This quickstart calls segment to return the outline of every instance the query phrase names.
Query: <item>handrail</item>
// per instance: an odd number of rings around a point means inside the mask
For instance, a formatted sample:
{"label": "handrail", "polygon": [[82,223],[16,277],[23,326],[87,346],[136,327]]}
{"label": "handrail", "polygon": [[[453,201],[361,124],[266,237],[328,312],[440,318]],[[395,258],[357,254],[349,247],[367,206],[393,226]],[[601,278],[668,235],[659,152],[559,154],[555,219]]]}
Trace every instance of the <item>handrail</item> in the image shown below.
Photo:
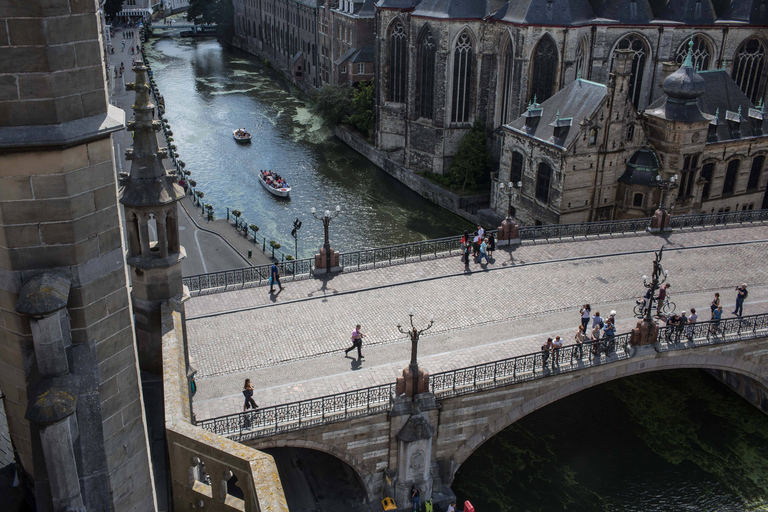
{"label": "handrail", "polygon": [[[378,386],[280,405],[198,421],[196,425],[206,430],[241,441],[259,438],[388,411],[394,398],[395,384]],[[543,351],[434,374],[430,376],[430,390],[438,399],[451,397],[577,371],[630,358],[635,354],[635,348],[630,345],[631,332],[613,336],[613,351],[595,353],[598,341],[585,342],[581,349],[575,344],[560,348],[559,364],[554,364],[553,357],[548,354],[546,364]],[[660,327],[655,349],[657,353],[739,341],[768,335],[768,313],[720,320],[701,322],[691,325]]]}
{"label": "handrail", "polygon": [[[340,253],[340,264],[345,272],[369,269],[396,264],[448,257],[460,253],[460,235],[356,251]],[[643,233],[650,224],[651,218],[537,226],[524,226],[519,229],[520,238],[527,241],[572,239],[608,235]],[[257,266],[185,277],[183,281],[192,294],[214,292],[234,286],[241,287],[251,284],[257,285],[268,281],[270,265]],[[672,216],[671,227],[679,229],[722,225],[751,223],[768,221],[768,210],[750,210],[734,212]],[[277,263],[282,275],[292,280],[312,277],[314,269],[314,258]],[[494,229],[488,233],[497,233]]]}

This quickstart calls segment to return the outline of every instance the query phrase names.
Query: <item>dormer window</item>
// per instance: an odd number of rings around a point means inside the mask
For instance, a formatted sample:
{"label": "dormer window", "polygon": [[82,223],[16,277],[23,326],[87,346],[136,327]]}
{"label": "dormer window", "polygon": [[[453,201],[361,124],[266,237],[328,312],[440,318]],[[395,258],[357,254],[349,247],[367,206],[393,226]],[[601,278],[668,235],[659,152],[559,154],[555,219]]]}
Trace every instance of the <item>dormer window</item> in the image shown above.
{"label": "dormer window", "polygon": [[740,128],[741,123],[742,119],[741,112],[741,106],[737,112],[726,111],[726,121],[728,124],[730,134],[733,139],[737,139],[741,137]]}
{"label": "dormer window", "polygon": [[597,142],[597,135],[598,131],[597,128],[591,128],[589,132],[589,145],[591,146],[595,146]]}

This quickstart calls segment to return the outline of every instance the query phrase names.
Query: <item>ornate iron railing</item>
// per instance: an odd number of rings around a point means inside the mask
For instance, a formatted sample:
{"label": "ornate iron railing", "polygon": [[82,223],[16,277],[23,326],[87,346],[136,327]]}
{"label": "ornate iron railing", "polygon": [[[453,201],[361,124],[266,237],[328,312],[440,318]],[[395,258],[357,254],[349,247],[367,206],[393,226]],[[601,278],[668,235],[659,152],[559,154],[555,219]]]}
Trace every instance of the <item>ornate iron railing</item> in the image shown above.
{"label": "ornate iron railing", "polygon": [[[456,236],[344,253],[340,253],[340,263],[345,272],[368,269],[396,264],[460,255],[460,236]],[[645,231],[650,222],[650,218],[571,224],[520,227],[520,238],[526,241],[570,239],[594,236],[628,234],[634,234]],[[192,294],[218,291],[229,288],[268,283],[270,264],[258,267],[238,269],[186,277],[182,279]],[[735,212],[693,215],[672,216],[671,224],[672,228],[689,228],[760,222],[768,221],[768,209]],[[277,263],[282,275],[291,280],[310,277],[314,270],[314,258]]]}
{"label": "ornate iron railing", "polygon": [[223,435],[240,442],[281,433],[337,422],[386,411],[390,408],[394,397],[395,384],[388,384],[379,386],[336,394],[322,397],[204,420],[196,422],[197,426],[220,435]]}
{"label": "ornate iron railing", "polygon": [[[587,368],[614,362],[632,357],[635,350],[630,344],[631,332],[613,336],[610,350],[604,350],[606,340],[585,342],[581,347],[575,344],[562,347],[557,357],[539,352],[430,375],[430,390],[439,398],[446,398],[577,371]],[[240,441],[244,441],[384,412],[390,409],[395,394],[395,384],[379,386],[204,420],[195,423],[206,430]],[[724,319],[718,322],[709,321],[683,326],[667,326],[660,328],[656,350],[660,352],[739,341],[768,335],[768,313],[743,317]]]}

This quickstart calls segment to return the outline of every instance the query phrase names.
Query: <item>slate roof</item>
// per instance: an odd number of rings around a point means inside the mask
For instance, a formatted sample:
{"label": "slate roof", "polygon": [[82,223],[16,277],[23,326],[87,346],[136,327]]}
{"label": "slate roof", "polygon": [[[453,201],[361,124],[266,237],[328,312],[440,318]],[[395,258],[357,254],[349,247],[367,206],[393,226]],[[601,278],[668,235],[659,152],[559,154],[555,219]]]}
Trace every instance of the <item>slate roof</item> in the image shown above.
{"label": "slate roof", "polygon": [[768,6],[764,5],[763,0],[721,0],[718,4],[725,4],[720,16],[720,20],[729,20],[746,22],[755,25],[768,25]]}
{"label": "slate roof", "polygon": [[627,184],[634,184],[646,186],[657,186],[656,178],[658,175],[660,166],[656,155],[651,149],[641,148],[634,153],[630,158],[624,172],[617,180]]}
{"label": "slate roof", "polygon": [[[742,138],[759,135],[755,134],[749,116],[750,109],[754,109],[754,105],[724,69],[698,72],[705,82],[705,93],[697,99],[697,104],[700,110],[712,119],[718,113],[719,124],[717,129],[718,141],[729,140],[733,138],[728,124],[726,120],[726,113],[731,111],[733,118],[741,110],[741,116],[740,133]],[[663,95],[650,105],[646,111],[657,110],[667,101],[667,96]],[[762,133],[768,133],[768,124],[763,120],[762,125]]]}
{"label": "slate roof", "polygon": [[378,3],[376,5],[378,8],[389,9],[407,10],[413,8],[419,4],[421,0],[378,0]]}
{"label": "slate roof", "polygon": [[354,53],[358,51],[358,49],[356,48],[350,48],[336,60],[334,62],[335,65],[339,65],[341,64],[350,58]]}
{"label": "slate roof", "polygon": [[688,25],[714,24],[717,19],[717,15],[711,0],[667,0],[666,5],[657,13],[657,17],[665,20],[676,21]]}
{"label": "slate roof", "polygon": [[590,22],[596,17],[588,0],[512,0],[494,15],[494,19],[515,23],[521,23],[537,25],[550,25],[563,26]]}
{"label": "slate roof", "polygon": [[365,0],[360,10],[356,13],[358,17],[365,18],[370,18],[374,17],[375,13],[375,6],[376,0]]}
{"label": "slate roof", "polygon": [[487,12],[487,4],[486,0],[422,0],[413,12],[413,15],[434,18],[461,19],[480,19],[486,16]]}
{"label": "slate roof", "polygon": [[353,63],[364,62],[374,62],[375,53],[374,51],[374,47],[368,46],[360,49],[349,61]]}
{"label": "slate roof", "polygon": [[[525,134],[537,139],[565,148],[569,147],[580,134],[580,126],[583,121],[593,116],[607,96],[607,86],[582,79],[578,79],[559,91],[536,108],[541,110],[539,120],[531,127],[526,127],[526,114],[508,124],[514,131]],[[558,131],[563,132],[561,137],[555,136]]]}
{"label": "slate roof", "polygon": [[590,0],[591,5],[597,17],[615,21],[626,24],[644,24],[648,23],[654,19],[654,14],[648,0]]}

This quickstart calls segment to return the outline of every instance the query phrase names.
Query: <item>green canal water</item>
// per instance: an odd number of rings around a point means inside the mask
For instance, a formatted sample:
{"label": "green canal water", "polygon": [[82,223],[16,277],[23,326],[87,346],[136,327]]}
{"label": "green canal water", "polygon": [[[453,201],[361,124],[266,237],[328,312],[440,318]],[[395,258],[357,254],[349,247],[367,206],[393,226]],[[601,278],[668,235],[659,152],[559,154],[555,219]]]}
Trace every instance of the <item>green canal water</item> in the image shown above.
{"label": "green canal water", "polygon": [[487,441],[460,468],[452,487],[461,501],[470,500],[478,512],[569,511],[768,511],[768,417],[704,372],[695,370],[651,373],[625,378],[578,393],[530,414]]}
{"label": "green canal water", "polygon": [[[426,200],[375,166],[333,136],[331,130],[312,112],[311,102],[253,56],[236,50],[225,50],[216,40],[152,39],[147,56],[167,108],[166,114],[180,155],[204,196],[204,202],[213,204],[217,217],[224,216],[227,208],[241,210],[246,221],[259,226],[261,235],[281,243],[288,254],[294,254],[294,244],[290,234],[294,219],[299,218],[303,223],[299,236],[298,257],[310,257],[322,245],[323,225],[312,218],[310,211],[313,206],[320,212],[340,206],[343,213],[332,222],[330,237],[334,249],[350,251],[461,234],[469,226],[468,222]],[[262,169],[270,169],[282,175],[292,187],[290,199],[276,198],[261,187],[256,174]],[[254,135],[251,145],[239,145],[233,140],[232,131],[241,126]]]}

